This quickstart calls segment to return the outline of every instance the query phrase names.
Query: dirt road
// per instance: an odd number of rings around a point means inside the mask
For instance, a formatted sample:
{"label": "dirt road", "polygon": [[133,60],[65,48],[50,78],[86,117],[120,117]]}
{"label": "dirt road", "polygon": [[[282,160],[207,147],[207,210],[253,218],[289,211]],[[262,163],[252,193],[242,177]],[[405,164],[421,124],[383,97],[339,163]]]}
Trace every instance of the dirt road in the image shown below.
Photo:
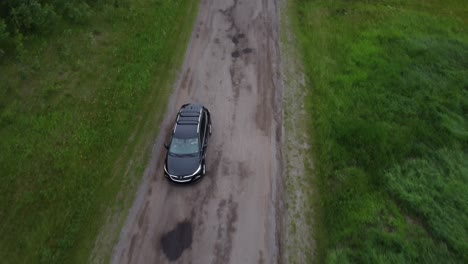
{"label": "dirt road", "polygon": [[[276,204],[278,191],[277,186],[281,173],[281,90],[279,84],[278,18],[276,0],[202,0],[199,13],[187,52],[182,70],[169,103],[168,114],[161,126],[161,132],[154,147],[152,156],[128,218],[112,256],[111,263],[165,263],[173,261],[177,263],[276,263],[279,259]],[[185,102],[197,102],[205,105],[212,112],[213,132],[207,154],[207,175],[197,184],[186,186],[171,185],[164,179],[163,172],[164,151],[163,144],[167,139],[178,108]]]}

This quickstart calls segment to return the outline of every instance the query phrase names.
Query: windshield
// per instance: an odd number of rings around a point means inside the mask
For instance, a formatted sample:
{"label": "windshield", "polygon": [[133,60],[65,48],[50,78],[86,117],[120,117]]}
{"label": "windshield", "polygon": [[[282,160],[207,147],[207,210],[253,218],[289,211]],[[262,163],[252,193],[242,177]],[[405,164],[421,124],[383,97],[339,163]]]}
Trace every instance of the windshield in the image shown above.
{"label": "windshield", "polygon": [[194,138],[182,139],[173,137],[171,144],[169,149],[170,153],[178,155],[193,154],[194,154],[199,152],[199,142],[198,138]]}

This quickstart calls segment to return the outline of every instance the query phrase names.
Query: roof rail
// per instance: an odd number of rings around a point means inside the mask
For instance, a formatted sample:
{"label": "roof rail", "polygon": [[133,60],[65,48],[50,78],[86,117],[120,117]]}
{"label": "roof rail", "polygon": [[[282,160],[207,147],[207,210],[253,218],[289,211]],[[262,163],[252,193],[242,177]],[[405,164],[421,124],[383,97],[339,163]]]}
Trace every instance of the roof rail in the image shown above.
{"label": "roof rail", "polygon": [[199,117],[197,127],[197,133],[199,133],[199,129],[201,120],[202,112],[203,108],[201,108],[199,113]]}

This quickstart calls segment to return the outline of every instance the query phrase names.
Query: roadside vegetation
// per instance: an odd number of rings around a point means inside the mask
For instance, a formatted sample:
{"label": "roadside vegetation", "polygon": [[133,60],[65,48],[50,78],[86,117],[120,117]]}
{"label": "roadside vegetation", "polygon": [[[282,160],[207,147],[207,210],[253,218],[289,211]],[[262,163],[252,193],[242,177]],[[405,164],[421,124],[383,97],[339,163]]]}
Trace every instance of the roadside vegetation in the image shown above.
{"label": "roadside vegetation", "polygon": [[306,99],[311,119],[309,126],[313,140],[313,153],[320,195],[315,231],[318,242],[316,255],[318,263],[468,263],[468,45],[468,6],[464,0],[435,0],[422,1],[412,0],[351,1],[337,0],[294,0],[293,5],[294,15],[293,22],[302,53],[310,93]]}
{"label": "roadside vegetation", "polygon": [[124,211],[134,193],[134,184],[141,176],[161,119],[178,68],[182,60],[197,10],[198,1],[180,0],[39,1],[11,1],[0,3],[0,244],[0,259],[2,263],[87,263],[100,227],[105,221],[107,209],[118,203]]}

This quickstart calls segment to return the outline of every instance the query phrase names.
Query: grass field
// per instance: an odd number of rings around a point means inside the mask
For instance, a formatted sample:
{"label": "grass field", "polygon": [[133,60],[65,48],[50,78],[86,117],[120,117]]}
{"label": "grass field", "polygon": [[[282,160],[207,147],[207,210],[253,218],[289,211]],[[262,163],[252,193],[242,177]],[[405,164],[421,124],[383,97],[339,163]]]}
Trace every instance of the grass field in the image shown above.
{"label": "grass field", "polygon": [[382,1],[294,0],[293,5],[295,31],[301,47],[310,95],[306,100],[311,118],[309,125],[313,140],[313,156],[315,160],[320,198],[315,230],[318,241],[316,257],[319,263],[468,263],[468,32],[468,5],[462,0],[439,1],[393,0]]}
{"label": "grass field", "polygon": [[89,21],[81,25],[61,25],[57,32],[45,37],[30,37],[17,46],[15,55],[1,54],[0,73],[0,263],[86,263],[93,247],[99,228],[105,221],[106,209],[118,203],[124,211],[133,194],[135,184],[140,178],[151,147],[158,130],[158,123],[166,107],[166,102],[178,67],[182,60],[197,10],[198,1],[178,0],[138,1],[118,1],[119,5],[105,5],[91,12]]}

